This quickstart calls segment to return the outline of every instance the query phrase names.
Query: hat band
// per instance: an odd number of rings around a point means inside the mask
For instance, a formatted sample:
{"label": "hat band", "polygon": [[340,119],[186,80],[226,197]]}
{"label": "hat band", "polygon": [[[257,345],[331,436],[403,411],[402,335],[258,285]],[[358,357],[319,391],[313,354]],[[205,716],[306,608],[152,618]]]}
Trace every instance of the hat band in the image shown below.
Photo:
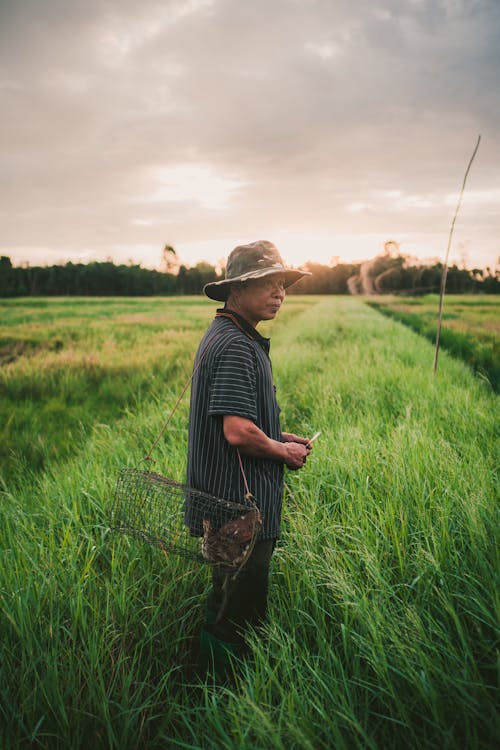
{"label": "hat band", "polygon": [[277,263],[260,269],[255,269],[242,274],[237,275],[233,277],[227,275],[225,279],[226,282],[235,281],[242,281],[253,278],[257,278],[261,276],[267,275],[269,273],[285,273],[290,269],[286,269],[281,263]]}

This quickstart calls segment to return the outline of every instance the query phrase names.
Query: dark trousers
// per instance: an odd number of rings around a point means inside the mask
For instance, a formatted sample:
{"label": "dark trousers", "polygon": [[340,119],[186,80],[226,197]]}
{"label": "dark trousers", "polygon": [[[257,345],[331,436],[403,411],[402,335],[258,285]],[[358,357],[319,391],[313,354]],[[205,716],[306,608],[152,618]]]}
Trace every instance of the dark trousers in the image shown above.
{"label": "dark trousers", "polygon": [[212,590],[207,600],[208,616],[208,628],[213,635],[220,640],[232,643],[244,643],[244,630],[250,626],[256,627],[263,622],[266,616],[269,568],[276,540],[257,541],[248,560],[236,576],[224,574],[216,565],[212,569]]}

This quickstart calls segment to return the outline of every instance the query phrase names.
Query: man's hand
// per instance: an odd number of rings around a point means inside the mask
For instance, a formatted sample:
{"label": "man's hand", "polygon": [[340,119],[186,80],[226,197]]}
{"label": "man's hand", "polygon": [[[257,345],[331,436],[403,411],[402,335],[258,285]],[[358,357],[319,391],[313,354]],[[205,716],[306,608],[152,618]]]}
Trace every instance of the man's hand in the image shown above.
{"label": "man's hand", "polygon": [[312,450],[312,443],[309,438],[305,438],[291,433],[282,432],[282,438],[283,442],[292,442],[304,445],[308,448],[309,451]]}
{"label": "man's hand", "polygon": [[239,449],[243,453],[252,457],[269,459],[283,462],[289,469],[296,470],[303,467],[312,448],[310,440],[288,433],[282,433],[282,442],[271,439],[266,435],[250,420],[236,416],[228,415],[223,417],[223,425],[224,435],[229,444]]}
{"label": "man's hand", "polygon": [[287,467],[292,470],[296,470],[300,469],[305,465],[307,457],[311,450],[308,446],[306,440],[303,444],[296,441],[288,441],[283,443],[287,454],[284,461]]}

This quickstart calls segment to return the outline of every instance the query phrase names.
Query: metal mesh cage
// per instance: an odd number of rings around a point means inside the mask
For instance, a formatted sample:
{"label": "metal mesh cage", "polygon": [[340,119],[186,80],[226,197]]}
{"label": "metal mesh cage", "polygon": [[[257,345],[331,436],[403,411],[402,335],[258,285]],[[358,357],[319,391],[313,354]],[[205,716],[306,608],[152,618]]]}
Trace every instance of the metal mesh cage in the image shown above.
{"label": "metal mesh cage", "polygon": [[111,515],[111,527],[115,530],[125,533],[180,556],[234,568],[244,564],[253,547],[261,525],[261,516],[254,499],[249,494],[241,504],[221,499],[166,478],[154,472],[132,468],[121,468],[116,485]]}

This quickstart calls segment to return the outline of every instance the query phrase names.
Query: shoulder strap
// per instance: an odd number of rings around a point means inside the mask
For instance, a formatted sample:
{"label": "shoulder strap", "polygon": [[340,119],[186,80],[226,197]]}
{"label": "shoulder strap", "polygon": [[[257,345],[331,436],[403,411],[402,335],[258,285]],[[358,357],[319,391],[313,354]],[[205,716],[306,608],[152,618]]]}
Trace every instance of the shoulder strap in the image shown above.
{"label": "shoulder strap", "polygon": [[232,313],[223,311],[218,311],[215,317],[224,318],[231,320],[249,339],[253,340],[253,338],[248,331],[247,332],[238,320]]}

